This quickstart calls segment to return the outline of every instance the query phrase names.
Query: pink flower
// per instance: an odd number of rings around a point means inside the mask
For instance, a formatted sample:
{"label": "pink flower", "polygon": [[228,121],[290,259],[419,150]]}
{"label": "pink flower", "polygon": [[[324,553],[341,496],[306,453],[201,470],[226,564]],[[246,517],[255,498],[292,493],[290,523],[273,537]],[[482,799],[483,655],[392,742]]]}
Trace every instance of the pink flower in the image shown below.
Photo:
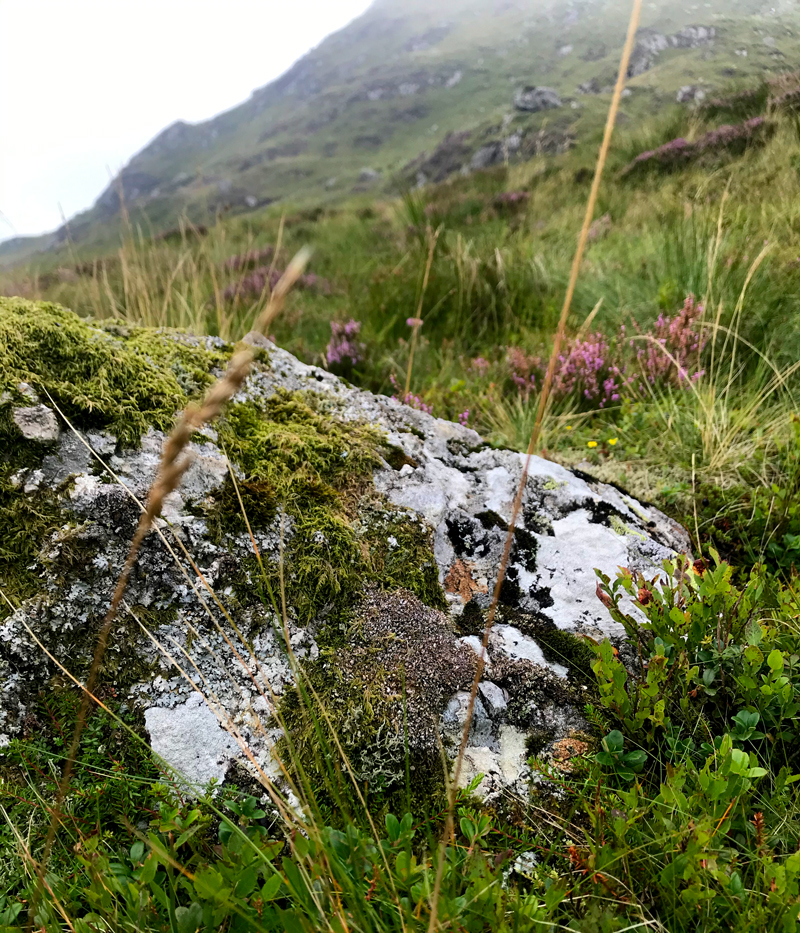
{"label": "pink flower", "polygon": [[362,360],[365,349],[365,345],[356,339],[361,329],[361,323],[352,319],[345,323],[331,321],[331,327],[332,335],[326,350],[326,357],[328,364],[340,364],[354,366]]}
{"label": "pink flower", "polygon": [[460,425],[466,427],[468,423],[470,412],[469,408],[465,410],[465,411],[458,415],[458,420]]}
{"label": "pink flower", "polygon": [[409,317],[406,321],[407,326],[414,328],[420,327],[424,323],[422,319],[418,317]]}
{"label": "pink flower", "polygon": [[482,357],[477,357],[472,360],[469,368],[481,374],[485,373],[489,369],[490,363]]}
{"label": "pink flower", "polygon": [[401,401],[410,407],[428,414],[432,414],[432,405],[426,404],[422,398],[410,392],[405,394],[401,399],[399,396],[400,389],[396,376],[392,373],[389,378],[392,385],[396,392],[390,397],[397,401]]}

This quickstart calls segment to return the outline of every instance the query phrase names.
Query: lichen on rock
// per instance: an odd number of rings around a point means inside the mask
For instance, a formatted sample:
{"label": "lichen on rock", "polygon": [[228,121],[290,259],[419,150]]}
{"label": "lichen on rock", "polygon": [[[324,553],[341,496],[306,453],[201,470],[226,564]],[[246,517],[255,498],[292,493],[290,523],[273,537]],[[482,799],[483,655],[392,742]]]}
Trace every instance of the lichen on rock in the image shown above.
{"label": "lichen on rock", "polygon": [[[222,775],[237,757],[274,772],[273,752],[283,720],[301,765],[324,780],[302,690],[304,682],[325,705],[356,775],[379,794],[403,787],[408,773],[418,788],[441,783],[439,743],[454,750],[525,458],[513,451],[491,449],[471,430],[349,386],[328,372],[301,363],[260,336],[247,336],[262,351],[253,372],[220,420],[193,438],[188,450],[194,460],[180,488],[169,496],[157,528],[146,537],[104,660],[100,687],[143,712],[153,745],[191,782]],[[216,339],[85,321],[53,305],[0,299],[0,347],[5,351],[0,378],[0,516],[6,530],[0,548],[0,586],[19,609],[0,611],[0,736],[13,741],[40,691],[69,688],[36,640],[77,677],[85,676],[97,636],[168,431],[180,409],[213,381],[234,349]],[[644,569],[688,545],[684,532],[658,512],[586,477],[534,457],[526,487],[468,746],[465,776],[484,771],[487,793],[528,784],[527,759],[536,743],[545,753],[585,727],[581,712],[590,680],[585,637],[621,634],[595,596],[595,567],[612,574],[620,564]],[[58,433],[45,442],[25,435],[13,411],[39,405],[57,419]],[[198,761],[192,749],[174,751],[185,722],[200,722],[221,762]],[[236,748],[216,733],[220,720],[237,734]]]}

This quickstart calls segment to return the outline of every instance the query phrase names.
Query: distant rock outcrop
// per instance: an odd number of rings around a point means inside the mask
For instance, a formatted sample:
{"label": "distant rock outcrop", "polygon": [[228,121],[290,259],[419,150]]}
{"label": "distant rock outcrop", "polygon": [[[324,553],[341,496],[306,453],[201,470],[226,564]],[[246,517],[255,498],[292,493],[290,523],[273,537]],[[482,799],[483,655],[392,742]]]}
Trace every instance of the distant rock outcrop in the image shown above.
{"label": "distant rock outcrop", "polygon": [[534,113],[551,109],[556,109],[562,107],[562,102],[556,90],[548,87],[526,86],[517,90],[514,96],[514,106],[517,110]]}
{"label": "distant rock outcrop", "polygon": [[691,49],[711,44],[716,37],[716,28],[698,25],[684,28],[672,35],[668,36],[652,30],[644,30],[640,33],[633,51],[628,69],[628,77],[635,77],[651,69],[662,52],[670,48]]}

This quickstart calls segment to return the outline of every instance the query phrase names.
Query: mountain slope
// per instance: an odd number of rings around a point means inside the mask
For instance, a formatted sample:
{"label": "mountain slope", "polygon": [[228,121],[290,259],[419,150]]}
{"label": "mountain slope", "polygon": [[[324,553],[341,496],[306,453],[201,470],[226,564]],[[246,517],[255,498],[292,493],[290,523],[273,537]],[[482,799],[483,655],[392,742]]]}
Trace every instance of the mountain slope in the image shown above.
{"label": "mountain slope", "polygon": [[[90,244],[107,236],[120,214],[121,199],[132,216],[144,211],[155,230],[173,225],[182,212],[203,223],[221,209],[251,210],[275,200],[324,202],[367,189],[377,191],[438,177],[465,166],[479,167],[510,156],[563,149],[575,138],[594,132],[604,117],[630,12],[630,0],[439,0],[377,0],[364,15],[310,52],[278,80],[254,92],[249,101],[202,124],[174,123],[135,156],[89,211],[77,216],[55,237]],[[800,16],[794,3],[752,0],[719,0],[688,6],[662,0],[646,5],[621,120],[641,119],[674,102],[681,87],[688,101],[736,81],[754,81],[768,72],[789,69],[800,54]],[[546,108],[536,113],[514,107],[521,88],[543,85],[555,90]]]}

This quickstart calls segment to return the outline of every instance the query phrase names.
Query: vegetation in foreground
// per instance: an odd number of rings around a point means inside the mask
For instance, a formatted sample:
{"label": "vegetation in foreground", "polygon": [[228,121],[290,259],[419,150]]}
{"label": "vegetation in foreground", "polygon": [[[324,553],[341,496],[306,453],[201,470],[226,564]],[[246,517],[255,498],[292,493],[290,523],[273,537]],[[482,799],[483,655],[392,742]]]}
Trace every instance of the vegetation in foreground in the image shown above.
{"label": "vegetation in foreground", "polygon": [[[636,155],[681,134],[700,139],[714,120],[701,112],[678,126],[653,128],[649,139],[622,137],[582,279],[545,436],[548,454],[620,482],[679,517],[698,539],[698,560],[674,562],[650,580],[622,571],[616,580],[599,579],[598,596],[627,631],[626,667],[607,642],[593,647],[595,748],[562,768],[531,758],[537,780],[531,800],[507,799],[486,811],[468,791],[460,793],[455,833],[440,846],[445,814],[434,806],[366,809],[310,684],[299,692],[331,765],[331,783],[323,789],[296,771],[299,811],[245,781],[195,802],[185,799],[157,773],[130,714],[112,705],[92,716],[45,888],[31,922],[44,929],[473,930],[796,930],[800,922],[797,728],[800,686],[795,561],[800,539],[797,491],[800,445],[793,398],[798,335],[795,195],[800,142],[793,116],[775,112],[773,136],[740,152],[706,153],[698,164],[660,166],[638,178],[620,174]],[[523,446],[533,419],[547,343],[564,284],[585,189],[588,149],[564,157],[473,176],[410,195],[404,203],[218,223],[205,237],[187,225],[171,243],[131,231],[117,255],[20,280],[20,286],[120,324],[178,325],[235,338],[246,332],[268,296],[272,273],[299,242],[312,241],[317,263],[275,333],[278,343],[365,386],[405,396],[410,373],[409,402],[470,424],[502,443]],[[0,926],[24,926],[36,884],[34,869],[75,715],[75,697],[43,698],[36,731],[4,750]],[[648,625],[637,627],[622,606],[625,593],[646,613]]]}

